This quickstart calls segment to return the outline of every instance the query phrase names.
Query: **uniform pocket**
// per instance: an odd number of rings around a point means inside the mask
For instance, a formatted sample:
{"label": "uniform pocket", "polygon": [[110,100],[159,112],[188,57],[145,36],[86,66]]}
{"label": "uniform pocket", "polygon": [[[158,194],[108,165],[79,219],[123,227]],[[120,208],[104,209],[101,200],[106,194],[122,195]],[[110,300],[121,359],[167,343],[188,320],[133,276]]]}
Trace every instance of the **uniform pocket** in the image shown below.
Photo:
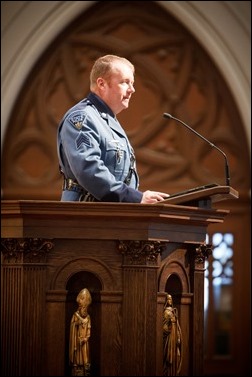
{"label": "uniform pocket", "polygon": [[110,170],[113,169],[115,173],[123,172],[125,166],[127,155],[127,151],[126,146],[121,140],[111,139],[112,140],[107,140],[106,147],[106,164]]}

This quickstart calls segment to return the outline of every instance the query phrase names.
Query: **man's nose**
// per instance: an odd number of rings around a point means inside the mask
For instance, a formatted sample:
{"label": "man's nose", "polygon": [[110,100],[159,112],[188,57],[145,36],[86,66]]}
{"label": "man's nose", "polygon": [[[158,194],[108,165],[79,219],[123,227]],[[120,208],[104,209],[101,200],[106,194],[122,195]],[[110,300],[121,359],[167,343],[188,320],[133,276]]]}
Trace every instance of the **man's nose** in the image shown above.
{"label": "man's nose", "polygon": [[133,94],[135,91],[135,89],[133,84],[129,84],[129,89]]}

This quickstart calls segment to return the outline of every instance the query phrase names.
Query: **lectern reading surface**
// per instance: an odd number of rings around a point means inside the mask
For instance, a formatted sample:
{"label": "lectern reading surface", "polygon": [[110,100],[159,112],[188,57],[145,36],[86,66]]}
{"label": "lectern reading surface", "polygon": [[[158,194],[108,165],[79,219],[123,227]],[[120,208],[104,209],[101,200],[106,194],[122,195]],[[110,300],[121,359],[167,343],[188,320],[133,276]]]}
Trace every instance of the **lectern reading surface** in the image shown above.
{"label": "lectern reading surface", "polygon": [[230,186],[223,186],[213,183],[201,186],[200,186],[184,191],[172,194],[168,198],[162,201],[157,204],[185,204],[185,203],[189,204],[193,204],[194,202],[198,202],[202,200],[209,200],[213,203],[218,202],[222,200],[229,199],[237,199],[239,196],[238,192]]}

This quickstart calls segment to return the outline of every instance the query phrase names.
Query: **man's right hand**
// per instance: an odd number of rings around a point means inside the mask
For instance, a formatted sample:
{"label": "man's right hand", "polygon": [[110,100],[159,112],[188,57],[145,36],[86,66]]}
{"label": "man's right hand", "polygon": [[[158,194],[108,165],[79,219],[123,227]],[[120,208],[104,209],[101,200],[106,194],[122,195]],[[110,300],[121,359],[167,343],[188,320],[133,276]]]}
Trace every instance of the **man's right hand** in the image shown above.
{"label": "man's right hand", "polygon": [[162,201],[168,198],[169,196],[169,194],[161,192],[154,191],[148,190],[144,192],[143,195],[141,202],[143,204],[151,204]]}

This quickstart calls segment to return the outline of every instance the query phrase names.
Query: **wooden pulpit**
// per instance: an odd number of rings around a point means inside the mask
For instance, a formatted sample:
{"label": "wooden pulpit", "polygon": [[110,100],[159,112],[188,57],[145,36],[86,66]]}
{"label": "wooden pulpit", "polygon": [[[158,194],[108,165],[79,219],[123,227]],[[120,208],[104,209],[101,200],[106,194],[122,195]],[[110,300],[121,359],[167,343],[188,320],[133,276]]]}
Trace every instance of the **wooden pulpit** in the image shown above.
{"label": "wooden pulpit", "polygon": [[90,352],[91,356],[91,376],[163,376],[163,313],[166,294],[171,293],[178,312],[183,341],[181,376],[203,376],[204,280],[204,263],[212,248],[205,243],[208,226],[222,222],[229,211],[214,209],[211,204],[219,200],[238,197],[237,192],[228,186],[218,186],[172,197],[156,205],[113,203],[89,203],[28,200],[2,201],[1,206],[2,232],[1,263],[1,326],[2,376],[72,376],[69,361],[69,336],[71,316],[77,308],[76,297],[82,288],[87,288],[92,297],[89,313],[91,320]]}

